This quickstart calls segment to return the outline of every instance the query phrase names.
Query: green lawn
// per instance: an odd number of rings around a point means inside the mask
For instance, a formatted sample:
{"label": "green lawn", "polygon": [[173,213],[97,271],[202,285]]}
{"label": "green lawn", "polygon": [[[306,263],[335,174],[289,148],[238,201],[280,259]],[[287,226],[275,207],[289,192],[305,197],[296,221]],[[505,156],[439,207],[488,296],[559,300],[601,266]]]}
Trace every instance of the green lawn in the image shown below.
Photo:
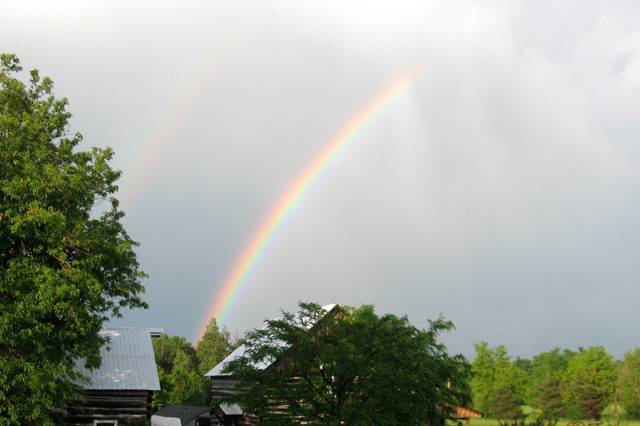
{"label": "green lawn", "polygon": [[[479,419],[471,419],[471,426],[498,426],[498,422],[494,419],[486,418]],[[620,424],[624,426],[640,426],[640,420],[620,420]],[[601,423],[602,426],[615,425],[616,423],[614,419],[603,419]],[[568,426],[566,425],[574,420],[561,420],[557,426]],[[593,421],[589,420],[579,420],[584,426],[588,426]]]}

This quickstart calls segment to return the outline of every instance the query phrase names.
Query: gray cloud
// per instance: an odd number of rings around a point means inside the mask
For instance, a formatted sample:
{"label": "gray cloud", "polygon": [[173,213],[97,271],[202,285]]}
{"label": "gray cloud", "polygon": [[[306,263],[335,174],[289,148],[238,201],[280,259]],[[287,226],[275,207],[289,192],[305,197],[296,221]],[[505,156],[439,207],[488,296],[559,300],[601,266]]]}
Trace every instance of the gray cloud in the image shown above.
{"label": "gray cloud", "polygon": [[525,356],[555,346],[603,344],[618,355],[637,345],[632,339],[638,318],[635,287],[639,270],[635,260],[640,244],[637,110],[640,105],[640,28],[634,19],[640,11],[636,2],[487,2],[321,2],[151,2],[8,2],[0,4],[0,35],[5,50],[17,52],[26,67],[37,67],[55,79],[58,94],[69,97],[75,125],[90,145],[111,145],[116,151],[115,165],[125,172],[121,187],[129,232],[142,243],[139,260],[152,277],[146,282],[149,311],[127,313],[121,324],[165,326],[171,333],[193,336],[228,268],[286,185],[350,116],[395,76],[418,64],[425,64],[422,76],[358,137],[309,192],[273,242],[240,293],[225,323],[234,332],[252,327],[281,308],[293,308],[298,299],[351,304],[373,303],[383,312],[407,313],[416,324],[444,313],[459,329],[446,338],[452,349],[471,354],[473,342],[483,339]]}

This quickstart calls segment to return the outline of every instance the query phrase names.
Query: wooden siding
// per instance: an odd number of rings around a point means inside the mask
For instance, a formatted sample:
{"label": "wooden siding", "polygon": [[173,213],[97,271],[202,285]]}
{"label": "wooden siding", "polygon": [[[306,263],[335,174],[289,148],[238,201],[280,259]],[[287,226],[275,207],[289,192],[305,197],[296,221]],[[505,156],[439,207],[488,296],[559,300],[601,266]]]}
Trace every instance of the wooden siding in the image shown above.
{"label": "wooden siding", "polygon": [[236,416],[231,416],[225,423],[221,423],[218,416],[222,416],[222,412],[217,408],[218,404],[217,401],[224,397],[235,395],[238,393],[236,387],[237,381],[231,376],[216,376],[210,378],[210,396],[212,411],[211,409],[210,423],[211,425],[238,426],[251,426],[259,424],[259,419],[257,416],[250,414],[246,414],[233,418]]}
{"label": "wooden siding", "polygon": [[88,390],[86,393],[86,400],[78,403],[78,405],[68,408],[68,416],[65,423],[69,425],[93,425],[93,420],[117,420],[119,425],[133,425],[150,424],[152,391],[142,391],[128,390],[124,391],[104,390]]}

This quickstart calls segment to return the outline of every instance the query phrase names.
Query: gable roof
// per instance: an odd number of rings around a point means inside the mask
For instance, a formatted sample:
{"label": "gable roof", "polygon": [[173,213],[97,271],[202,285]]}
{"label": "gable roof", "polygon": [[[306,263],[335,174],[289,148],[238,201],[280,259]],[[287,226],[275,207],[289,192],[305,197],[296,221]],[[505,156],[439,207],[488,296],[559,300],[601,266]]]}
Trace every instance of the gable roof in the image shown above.
{"label": "gable roof", "polygon": [[209,413],[209,407],[203,406],[170,405],[169,405],[159,410],[153,415],[151,420],[152,426],[194,426],[199,416]]}
{"label": "gable roof", "polygon": [[482,412],[466,407],[456,406],[452,415],[451,418],[454,419],[477,418],[480,418],[484,416]]}
{"label": "gable roof", "polygon": [[[224,372],[224,369],[228,363],[244,355],[247,349],[244,344],[237,348],[219,363],[211,370],[205,374],[206,377],[221,376],[229,376],[232,374]],[[264,360],[254,365],[258,369],[263,370],[270,366],[275,360],[267,361],[269,360]],[[334,303],[327,305],[321,307],[325,311],[325,315],[321,318],[323,318],[337,307],[339,305]]]}
{"label": "gable roof", "polygon": [[76,360],[76,369],[89,379],[89,384],[78,382],[85,390],[141,390],[160,391],[160,386],[149,329],[143,328],[106,328],[100,331],[101,336],[110,338],[100,351],[102,361],[99,368],[92,370],[85,368],[83,360]]}

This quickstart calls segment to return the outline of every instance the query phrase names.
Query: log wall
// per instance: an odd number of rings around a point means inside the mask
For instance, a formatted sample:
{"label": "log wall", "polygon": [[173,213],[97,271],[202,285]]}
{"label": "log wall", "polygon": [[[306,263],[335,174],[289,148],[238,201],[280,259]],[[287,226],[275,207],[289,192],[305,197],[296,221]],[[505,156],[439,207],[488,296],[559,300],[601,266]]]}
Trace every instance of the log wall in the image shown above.
{"label": "log wall", "polygon": [[90,390],[86,392],[86,400],[79,403],[75,406],[68,408],[68,416],[65,423],[70,425],[79,426],[93,425],[93,420],[117,420],[119,425],[141,425],[150,424],[152,391],[136,391],[130,390],[124,391]]}
{"label": "log wall", "polygon": [[217,401],[224,397],[235,395],[239,392],[236,389],[237,381],[231,376],[216,376],[209,379],[210,381],[210,388],[211,414],[210,421],[212,426],[216,425],[227,426],[251,426],[259,424],[259,419],[256,415],[246,414],[241,417],[242,418],[228,419],[226,423],[221,423],[216,415],[216,414],[220,415],[220,412],[216,408],[218,404]]}

